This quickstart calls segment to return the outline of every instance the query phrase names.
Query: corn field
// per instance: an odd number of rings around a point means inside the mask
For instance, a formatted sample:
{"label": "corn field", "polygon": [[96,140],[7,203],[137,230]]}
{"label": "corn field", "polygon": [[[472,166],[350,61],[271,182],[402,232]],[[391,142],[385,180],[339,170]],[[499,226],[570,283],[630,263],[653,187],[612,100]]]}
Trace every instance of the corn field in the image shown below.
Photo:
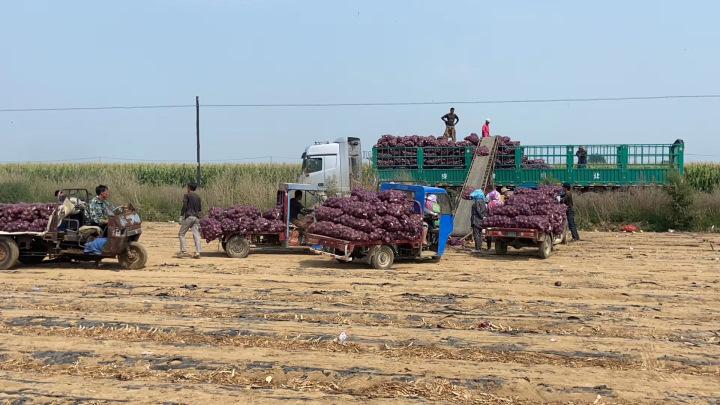
{"label": "corn field", "polygon": [[[113,203],[132,203],[149,220],[166,220],[177,219],[184,185],[195,180],[196,166],[188,164],[0,164],[0,202],[52,201],[54,190],[61,188],[86,188],[93,196],[95,187],[100,184],[108,185]],[[265,208],[272,206],[275,202],[278,183],[297,181],[300,170],[299,164],[269,164],[224,164],[206,165],[202,167],[202,187],[200,191],[206,209],[212,206],[227,206],[235,204],[249,204]]]}
{"label": "corn field", "polygon": [[[104,176],[109,177],[121,176],[134,178],[138,183],[159,186],[180,186],[196,180],[196,166],[191,164],[91,164],[8,164],[0,165],[0,175],[4,177],[18,175],[36,179],[42,179],[61,183],[66,181],[86,178],[90,175],[100,177]],[[296,179],[300,171],[300,166],[296,164],[267,164],[218,164],[202,166],[202,184],[209,185],[219,180],[226,181],[250,176],[270,181],[292,181]]]}
{"label": "corn field", "polygon": [[[195,179],[196,167],[191,164],[1,164],[0,169],[0,202],[37,202],[52,201],[54,190],[61,188],[86,188],[92,195],[97,184],[109,185],[112,203],[131,203],[138,208],[145,219],[153,221],[176,220],[179,214],[184,184]],[[205,210],[213,206],[224,207],[236,204],[248,204],[269,209],[275,202],[278,183],[297,181],[300,170],[300,164],[266,164],[219,164],[202,166],[202,187],[199,191]],[[606,228],[612,224],[632,222],[648,225],[644,229],[667,230],[666,220],[669,216],[669,200],[661,188],[652,188],[644,190],[639,189],[624,193],[585,193],[576,201],[578,222],[586,228]],[[720,229],[720,164],[698,163],[686,165],[686,180],[699,191],[693,207],[694,229],[705,230],[714,225]],[[363,165],[362,183],[372,189],[378,183],[371,165]]]}
{"label": "corn field", "polygon": [[709,193],[716,189],[720,189],[720,163],[694,163],[685,165],[685,176],[687,181],[697,190]]}

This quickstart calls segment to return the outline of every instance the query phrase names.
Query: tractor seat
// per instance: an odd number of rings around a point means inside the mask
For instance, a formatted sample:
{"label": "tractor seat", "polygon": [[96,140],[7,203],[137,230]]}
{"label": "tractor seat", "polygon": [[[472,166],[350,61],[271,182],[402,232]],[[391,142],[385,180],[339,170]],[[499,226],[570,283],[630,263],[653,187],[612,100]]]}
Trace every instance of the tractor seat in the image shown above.
{"label": "tractor seat", "polygon": [[79,232],[82,237],[86,238],[90,236],[98,236],[102,235],[102,230],[103,229],[98,226],[92,226],[84,225],[79,228]]}

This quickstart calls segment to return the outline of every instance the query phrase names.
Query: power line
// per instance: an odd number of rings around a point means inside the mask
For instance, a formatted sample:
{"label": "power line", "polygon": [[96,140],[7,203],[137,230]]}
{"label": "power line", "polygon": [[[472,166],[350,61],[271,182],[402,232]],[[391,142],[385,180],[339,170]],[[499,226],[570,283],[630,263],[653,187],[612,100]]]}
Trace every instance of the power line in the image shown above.
{"label": "power line", "polygon": [[677,95],[655,96],[608,97],[582,98],[535,99],[512,99],[504,100],[438,101],[400,102],[379,102],[357,103],[301,103],[255,104],[209,104],[203,106],[207,107],[334,107],[357,106],[401,106],[424,105],[474,104],[500,104],[523,103],[542,103],[575,102],[613,101],[651,100],[670,99],[679,99],[720,98],[720,94],[710,94],[706,95]]}
{"label": "power line", "polygon": [[699,154],[689,153],[685,153],[686,156],[693,156],[710,157],[720,157],[720,155],[716,154]]}
{"label": "power line", "polygon": [[[330,107],[399,106],[446,105],[491,104],[547,103],[603,102],[636,101],[683,99],[720,99],[720,94],[704,94],[702,95],[673,95],[651,96],[603,97],[581,98],[519,99],[483,100],[428,101],[386,102],[354,102],[332,103],[253,103],[231,104],[205,104],[200,106],[206,108],[307,108]],[[146,105],[112,106],[61,107],[37,108],[10,108],[0,109],[0,113],[17,112],[79,111],[90,110],[173,109],[196,107],[192,104],[177,104],[173,105]]]}
{"label": "power line", "polygon": [[140,109],[162,109],[183,108],[194,107],[194,105],[137,105],[133,106],[103,106],[81,107],[61,107],[39,108],[14,108],[0,109],[0,112],[37,112],[60,111],[72,111],[95,110],[117,110]]}

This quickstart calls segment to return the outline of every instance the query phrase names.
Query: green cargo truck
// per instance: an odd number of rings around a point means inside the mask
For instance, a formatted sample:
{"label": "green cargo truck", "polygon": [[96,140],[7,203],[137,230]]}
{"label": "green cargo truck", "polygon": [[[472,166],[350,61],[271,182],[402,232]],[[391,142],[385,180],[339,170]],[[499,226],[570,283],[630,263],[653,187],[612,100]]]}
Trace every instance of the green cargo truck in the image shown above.
{"label": "green cargo truck", "polygon": [[[494,185],[513,187],[528,184],[541,184],[545,182],[568,182],[577,187],[597,188],[660,185],[667,183],[669,173],[676,171],[682,175],[684,171],[684,143],[677,142],[673,144],[626,144],[582,145],[586,151],[587,163],[579,163],[577,153],[581,145],[522,145],[509,148],[500,146],[495,157],[494,176]],[[371,158],[380,182],[404,182],[447,187],[463,187],[474,157],[475,147],[373,147]]]}

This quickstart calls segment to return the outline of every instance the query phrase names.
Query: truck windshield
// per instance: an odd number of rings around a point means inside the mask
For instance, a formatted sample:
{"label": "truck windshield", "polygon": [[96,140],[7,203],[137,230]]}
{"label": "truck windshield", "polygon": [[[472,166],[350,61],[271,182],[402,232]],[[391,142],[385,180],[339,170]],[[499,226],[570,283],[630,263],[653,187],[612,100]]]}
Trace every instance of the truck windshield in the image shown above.
{"label": "truck windshield", "polygon": [[312,158],[308,157],[303,160],[302,169],[303,173],[307,174],[317,172],[322,170],[322,158]]}
{"label": "truck windshield", "polygon": [[361,164],[361,160],[360,156],[351,156],[350,159],[351,175],[354,181],[360,181],[361,177],[361,171],[362,169]]}

